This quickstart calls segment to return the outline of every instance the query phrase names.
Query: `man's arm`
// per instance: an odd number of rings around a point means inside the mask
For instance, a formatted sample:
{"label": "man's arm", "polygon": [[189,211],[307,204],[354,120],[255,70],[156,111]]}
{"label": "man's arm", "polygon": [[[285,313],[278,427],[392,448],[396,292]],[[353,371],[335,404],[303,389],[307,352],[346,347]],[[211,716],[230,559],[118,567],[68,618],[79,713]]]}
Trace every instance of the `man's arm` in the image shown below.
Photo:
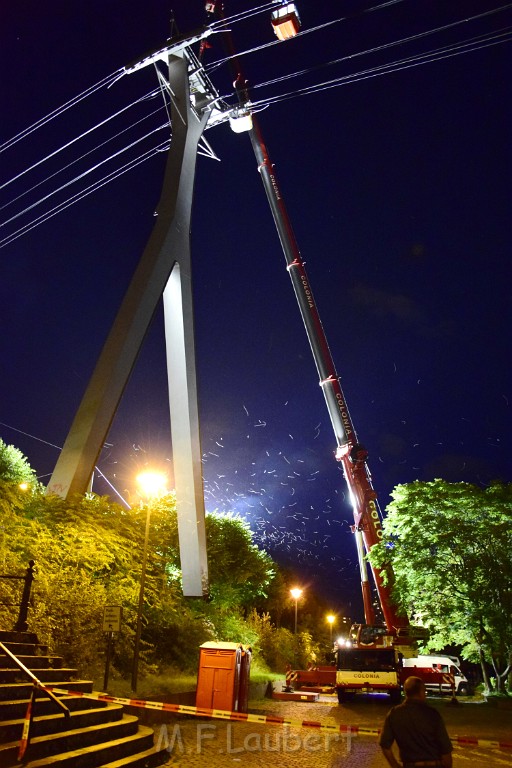
{"label": "man's arm", "polygon": [[[381,745],[381,749],[386,760],[392,768],[401,768],[400,763],[396,759],[393,753],[392,748],[386,748]],[[451,768],[451,762],[450,766],[446,766],[446,768]],[[451,758],[451,755],[448,756]],[[444,767],[444,762],[443,765]]]}
{"label": "man's arm", "polygon": [[452,768],[452,753],[450,752],[442,755],[441,756],[441,763],[443,767],[444,768]]}

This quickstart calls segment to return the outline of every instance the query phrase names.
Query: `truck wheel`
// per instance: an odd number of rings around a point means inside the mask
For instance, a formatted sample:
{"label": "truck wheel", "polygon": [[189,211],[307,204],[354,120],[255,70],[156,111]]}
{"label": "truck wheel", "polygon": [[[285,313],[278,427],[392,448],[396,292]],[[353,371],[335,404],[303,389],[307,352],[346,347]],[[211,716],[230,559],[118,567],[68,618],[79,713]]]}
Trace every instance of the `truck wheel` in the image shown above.
{"label": "truck wheel", "polygon": [[346,700],[345,693],[342,689],[338,688],[337,691],[338,703],[341,704],[345,702]]}
{"label": "truck wheel", "polygon": [[469,690],[467,684],[463,683],[460,683],[457,692],[458,695],[467,695],[469,694]]}

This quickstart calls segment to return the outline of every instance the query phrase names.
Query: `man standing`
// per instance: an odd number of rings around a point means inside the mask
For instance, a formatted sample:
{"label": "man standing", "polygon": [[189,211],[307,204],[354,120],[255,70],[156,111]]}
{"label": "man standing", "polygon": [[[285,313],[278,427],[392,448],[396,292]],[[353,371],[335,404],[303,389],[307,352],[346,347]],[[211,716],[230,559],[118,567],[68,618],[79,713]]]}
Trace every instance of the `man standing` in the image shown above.
{"label": "man standing", "polygon": [[382,751],[391,768],[400,768],[400,764],[393,755],[392,746],[396,740],[404,768],[416,768],[429,767],[452,768],[452,745],[442,718],[439,712],[426,703],[426,691],[424,683],[419,677],[410,676],[404,684],[405,701],[390,710],[386,717],[379,741]]}

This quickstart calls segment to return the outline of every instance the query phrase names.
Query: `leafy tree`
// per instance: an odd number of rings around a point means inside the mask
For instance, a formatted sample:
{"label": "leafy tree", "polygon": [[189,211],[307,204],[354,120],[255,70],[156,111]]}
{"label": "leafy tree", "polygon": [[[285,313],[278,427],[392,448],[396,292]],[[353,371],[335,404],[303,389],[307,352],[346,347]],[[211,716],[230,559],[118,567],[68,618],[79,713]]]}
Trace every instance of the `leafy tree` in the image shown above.
{"label": "leafy tree", "polygon": [[6,483],[16,483],[14,484],[26,483],[30,485],[37,485],[37,480],[36,475],[34,471],[30,466],[25,456],[16,448],[12,445],[8,445],[0,438],[0,481]]}
{"label": "leafy tree", "polygon": [[[184,669],[196,668],[199,644],[207,640],[231,640],[254,644],[255,631],[243,618],[257,600],[264,600],[275,574],[275,565],[269,556],[254,545],[249,525],[239,516],[208,515],[206,521],[210,583],[209,599],[183,599],[182,592],[175,495],[170,494],[147,505],[127,510],[105,498],[89,494],[68,500],[46,495],[42,486],[34,484],[30,493],[21,492],[18,479],[34,476],[24,457],[13,446],[1,447],[3,474],[0,478],[0,566],[3,573],[23,573],[32,558],[36,563],[36,577],[33,587],[33,603],[28,622],[52,652],[64,656],[65,661],[94,676],[101,675],[101,652],[105,645],[101,624],[104,605],[123,606],[122,632],[116,637],[114,665],[119,672],[128,673],[132,664],[146,519],[150,516],[141,647],[140,672],[154,670],[156,666],[178,665]],[[12,582],[0,579],[0,626],[10,626],[14,622],[12,606],[19,598]]]}
{"label": "leafy tree", "polygon": [[431,636],[427,648],[440,649],[450,644],[462,645],[462,655],[470,661],[480,661],[485,672],[484,660],[494,666],[498,691],[502,690],[504,682],[512,667],[512,485],[497,483],[485,488],[465,483],[449,483],[442,480],[398,485],[394,490],[383,528],[383,541],[372,549],[369,558],[373,564],[381,568],[390,563],[394,574],[393,592],[397,602],[407,608],[409,614],[430,628]]}

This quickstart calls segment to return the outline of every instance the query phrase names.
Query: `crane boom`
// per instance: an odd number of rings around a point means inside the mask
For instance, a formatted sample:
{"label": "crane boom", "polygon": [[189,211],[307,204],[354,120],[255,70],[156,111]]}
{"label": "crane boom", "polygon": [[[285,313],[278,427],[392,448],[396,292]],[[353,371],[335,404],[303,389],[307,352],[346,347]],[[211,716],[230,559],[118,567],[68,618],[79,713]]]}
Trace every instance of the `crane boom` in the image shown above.
{"label": "crane boom", "polygon": [[[319,376],[319,383],[322,389],[337,443],[336,457],[342,464],[352,503],[354,516],[353,531],[356,535],[361,575],[365,620],[368,625],[375,624],[370,588],[361,540],[367,553],[382,538],[382,529],[375,494],[366,462],[368,452],[358,441],[343,391],[341,386],[309,281],[271,160],[256,118],[252,114],[252,127],[249,134],[260,174],[285,256],[287,266]],[[390,596],[389,587],[383,583],[381,572],[377,568],[372,569],[387,629],[391,631],[409,628],[407,616],[399,616]]]}
{"label": "crane boom", "polygon": [[[367,465],[367,451],[358,441],[346,401],[334,363],[306,271],[268,151],[260,127],[251,107],[247,86],[234,46],[230,30],[226,28],[223,35],[236,79],[234,83],[240,107],[232,110],[233,118],[243,118],[243,127],[239,129],[232,126],[236,132],[248,130],[259,171],[284,253],[287,267],[309,341],[336,440],[336,458],[341,462],[348,487],[354,516],[352,530],[355,535],[360,571],[365,620],[369,630],[376,623],[365,555],[383,536],[376,496]],[[415,633],[406,616],[399,615],[391,597],[390,578],[385,584],[380,570],[371,566],[388,635],[409,639]],[[272,24],[280,40],[296,34],[300,23],[294,3],[282,3],[282,8],[273,14]],[[206,3],[207,16],[225,21],[223,4],[217,1]],[[376,629],[375,636],[381,631],[381,627]]]}

